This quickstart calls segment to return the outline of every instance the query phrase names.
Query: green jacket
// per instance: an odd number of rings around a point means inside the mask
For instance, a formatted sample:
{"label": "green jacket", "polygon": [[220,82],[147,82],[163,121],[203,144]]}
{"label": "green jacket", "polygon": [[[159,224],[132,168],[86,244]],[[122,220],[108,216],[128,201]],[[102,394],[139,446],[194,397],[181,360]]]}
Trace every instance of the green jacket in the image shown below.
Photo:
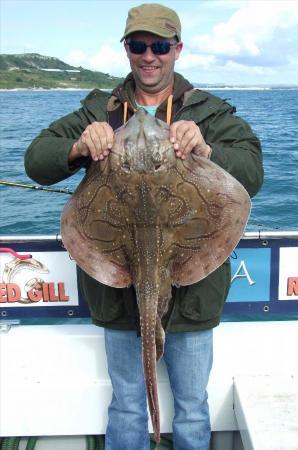
{"label": "green jacket", "polygon": [[[172,121],[183,120],[192,120],[199,126],[205,140],[212,148],[211,160],[233,175],[246,189],[251,196],[255,195],[261,187],[263,179],[262,157],[260,143],[247,123],[242,119],[234,115],[234,108],[219,98],[201,90],[193,90],[191,85],[179,74],[175,74]],[[118,86],[111,94],[95,89],[83,100],[81,109],[54,122],[37,136],[27,150],[25,157],[25,166],[28,176],[40,184],[49,185],[60,181],[70,176],[82,167],[88,168],[90,162],[89,158],[81,158],[70,168],[68,164],[68,154],[72,146],[87,126],[94,121],[107,121],[115,129],[123,124],[123,102],[128,101],[129,117],[136,106],[134,98],[134,82],[130,74],[122,85]],[[191,331],[207,329],[218,325],[224,302],[227,296],[230,285],[230,264],[227,260],[222,266],[201,281],[195,284],[172,289],[172,299],[168,312],[162,321],[167,331]],[[135,293],[134,288],[117,289],[103,285],[79,269],[79,284],[88,303],[93,322],[100,326],[117,329],[138,329],[138,318]],[[156,116],[165,121],[166,101],[157,109]]]}

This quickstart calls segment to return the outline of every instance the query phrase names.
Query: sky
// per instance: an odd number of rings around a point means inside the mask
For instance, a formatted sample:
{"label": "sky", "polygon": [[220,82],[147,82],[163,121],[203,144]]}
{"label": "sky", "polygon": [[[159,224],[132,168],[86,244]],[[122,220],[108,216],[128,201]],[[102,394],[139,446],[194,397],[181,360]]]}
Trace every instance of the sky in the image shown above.
{"label": "sky", "polygon": [[[159,3],[174,9],[181,18],[183,50],[176,64],[175,70],[181,73],[190,81],[195,83],[253,85],[298,84],[298,0],[177,0],[165,1],[161,0]],[[72,65],[99,71],[116,76],[125,76],[129,71],[129,65],[123,46],[120,40],[124,31],[128,9],[143,3],[152,3],[152,1],[118,0],[0,0],[1,53],[7,54],[32,52],[56,57]]]}

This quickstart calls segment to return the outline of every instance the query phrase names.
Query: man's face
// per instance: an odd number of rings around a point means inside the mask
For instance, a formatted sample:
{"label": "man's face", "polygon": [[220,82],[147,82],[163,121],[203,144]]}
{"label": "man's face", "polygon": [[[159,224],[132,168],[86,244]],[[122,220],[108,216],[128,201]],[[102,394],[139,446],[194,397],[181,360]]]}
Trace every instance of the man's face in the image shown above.
{"label": "man's face", "polygon": [[149,46],[143,54],[135,54],[130,51],[129,47],[125,42],[125,47],[128,58],[130,62],[131,69],[137,86],[144,91],[150,93],[156,93],[160,92],[170,85],[173,81],[174,65],[179,56],[183,46],[182,42],[176,42],[175,38],[165,39],[147,32],[137,32],[130,35],[127,40],[141,41],[148,45],[158,41],[168,41],[175,45],[171,46],[169,53],[162,55],[155,55]]}

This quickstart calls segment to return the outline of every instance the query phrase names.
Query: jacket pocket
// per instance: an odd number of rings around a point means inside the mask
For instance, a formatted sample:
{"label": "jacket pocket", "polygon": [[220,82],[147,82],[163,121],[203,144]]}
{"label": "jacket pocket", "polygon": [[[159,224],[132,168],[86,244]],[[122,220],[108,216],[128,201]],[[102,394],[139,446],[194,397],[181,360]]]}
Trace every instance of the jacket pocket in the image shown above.
{"label": "jacket pocket", "polygon": [[180,314],[184,317],[193,321],[198,321],[200,322],[212,319],[220,315],[229,290],[231,277],[230,261],[228,259],[224,264],[204,279],[199,282],[192,285],[183,287],[177,290],[177,294],[180,298],[179,307],[180,305]]}
{"label": "jacket pocket", "polygon": [[90,312],[92,318],[101,322],[111,322],[125,315],[125,307],[123,297],[123,289],[118,289],[107,286],[94,279],[79,269],[78,272],[80,290],[88,305]]}

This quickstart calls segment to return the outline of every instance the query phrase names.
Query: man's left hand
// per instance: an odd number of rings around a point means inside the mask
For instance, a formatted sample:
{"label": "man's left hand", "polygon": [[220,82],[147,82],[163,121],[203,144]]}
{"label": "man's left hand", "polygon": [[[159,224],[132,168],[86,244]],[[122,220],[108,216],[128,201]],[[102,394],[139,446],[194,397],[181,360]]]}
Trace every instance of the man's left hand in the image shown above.
{"label": "man's left hand", "polygon": [[198,156],[209,157],[211,152],[211,148],[205,141],[202,135],[199,127],[192,121],[188,121],[183,120],[172,123],[170,127],[170,140],[174,145],[174,149],[176,153],[176,156],[182,159],[186,159],[191,151]]}

